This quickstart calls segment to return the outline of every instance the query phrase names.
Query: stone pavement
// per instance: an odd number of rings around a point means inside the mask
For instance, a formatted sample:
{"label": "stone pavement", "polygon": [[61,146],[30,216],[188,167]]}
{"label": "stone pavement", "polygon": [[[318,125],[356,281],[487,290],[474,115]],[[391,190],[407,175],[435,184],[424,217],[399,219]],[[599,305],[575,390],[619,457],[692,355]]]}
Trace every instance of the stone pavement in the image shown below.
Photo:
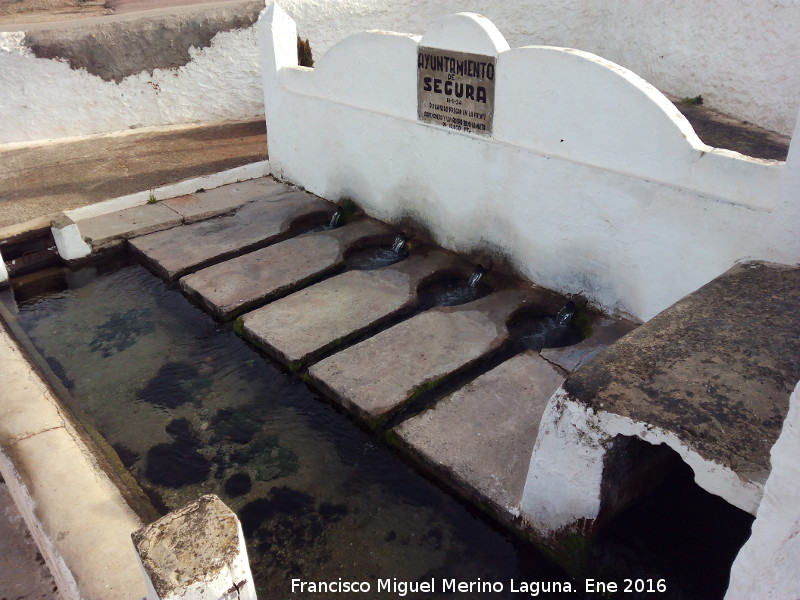
{"label": "stone pavement", "polygon": [[12,600],[60,600],[56,585],[35,543],[11,498],[6,484],[0,477],[0,598]]}

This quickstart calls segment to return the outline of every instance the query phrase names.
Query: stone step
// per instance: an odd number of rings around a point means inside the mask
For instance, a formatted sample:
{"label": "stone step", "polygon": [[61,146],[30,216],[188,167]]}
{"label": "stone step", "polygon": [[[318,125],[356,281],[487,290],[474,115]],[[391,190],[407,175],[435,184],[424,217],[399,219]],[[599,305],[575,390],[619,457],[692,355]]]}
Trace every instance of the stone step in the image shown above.
{"label": "stone step", "polygon": [[304,229],[326,222],[335,209],[332,204],[305,192],[278,188],[272,195],[245,204],[230,214],[130,239],[130,248],[145,264],[167,281],[172,281],[189,272],[288,238],[299,233]]}
{"label": "stone step", "polygon": [[444,481],[466,499],[492,512],[507,523],[512,521],[518,512],[527,475],[530,458],[546,404],[565,378],[535,351],[525,351],[494,368],[438,402],[434,407],[405,421],[387,434],[389,441],[408,454],[410,458],[440,481]]}
{"label": "stone step", "polygon": [[419,284],[440,273],[456,271],[468,273],[470,265],[452,253],[439,249],[418,249],[403,261],[380,269],[367,271],[348,271],[246,314],[242,318],[243,332],[253,343],[295,370],[327,351],[377,326],[397,314],[416,305]]}
{"label": "stone step", "polygon": [[310,378],[323,392],[372,428],[377,428],[419,394],[438,385],[443,379],[461,372],[499,348],[509,339],[506,323],[513,314],[521,310],[554,314],[560,301],[554,293],[535,288],[501,290],[461,306],[433,309],[417,315],[324,360],[311,367],[308,372]]}
{"label": "stone step", "polygon": [[137,235],[142,235],[174,227],[182,223],[182,216],[163,203],[155,203],[130,208],[78,221],[79,230],[83,239],[89,243],[94,251],[121,244],[126,240]]}
{"label": "stone step", "polygon": [[219,319],[228,320],[259,305],[278,298],[301,288],[343,268],[346,254],[349,249],[358,245],[390,243],[396,234],[392,228],[378,221],[364,217],[336,229],[307,234],[281,242],[198,271],[181,279],[180,286],[186,294],[205,307]]}
{"label": "stone step", "polygon": [[233,212],[239,207],[249,202],[292,191],[294,188],[268,177],[264,177],[256,179],[225,185],[209,190],[198,191],[194,193],[165,200],[162,203],[182,216],[183,222],[187,224]]}
{"label": "stone step", "polygon": [[184,223],[189,223],[235,211],[239,207],[251,201],[290,191],[294,189],[271,178],[261,178],[254,180],[221,186],[209,191],[204,191],[177,197],[151,204],[137,206],[83,219],[77,221],[82,237],[89,241],[94,251],[123,243],[126,239],[168,229]]}

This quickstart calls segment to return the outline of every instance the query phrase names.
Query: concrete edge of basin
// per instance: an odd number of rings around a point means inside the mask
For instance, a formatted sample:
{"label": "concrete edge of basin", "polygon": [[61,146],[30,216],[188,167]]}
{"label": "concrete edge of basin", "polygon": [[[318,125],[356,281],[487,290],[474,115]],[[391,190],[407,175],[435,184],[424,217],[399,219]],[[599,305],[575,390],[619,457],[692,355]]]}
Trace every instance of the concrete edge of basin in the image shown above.
{"label": "concrete edge of basin", "polygon": [[[21,420],[8,419],[0,422],[4,439],[0,447],[0,472],[6,481],[13,499],[58,585],[63,598],[71,600],[140,600],[146,591],[129,535],[143,524],[143,517],[134,511],[131,494],[123,490],[121,478],[109,463],[107,453],[101,451],[87,431],[79,424],[35,365],[23,344],[13,339],[8,321],[0,320],[1,373],[12,372],[0,396],[0,409],[15,402],[25,404],[24,429],[16,430]],[[101,527],[86,527],[86,519],[103,522]],[[54,428],[51,417],[56,412],[60,424]]]}

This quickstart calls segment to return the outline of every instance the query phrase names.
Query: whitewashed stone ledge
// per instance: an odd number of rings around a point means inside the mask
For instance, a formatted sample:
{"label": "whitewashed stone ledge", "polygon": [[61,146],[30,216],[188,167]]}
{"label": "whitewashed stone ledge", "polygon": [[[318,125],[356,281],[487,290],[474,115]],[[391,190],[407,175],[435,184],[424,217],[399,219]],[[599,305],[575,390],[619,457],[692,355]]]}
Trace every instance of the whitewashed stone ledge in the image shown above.
{"label": "whitewashed stone ledge", "polygon": [[140,559],[148,590],[147,600],[257,600],[241,525],[235,514],[216,495],[206,495],[192,503],[167,515],[131,535]]}
{"label": "whitewashed stone ledge", "polygon": [[0,288],[5,287],[8,283],[9,279],[9,275],[1,254],[0,255]]}

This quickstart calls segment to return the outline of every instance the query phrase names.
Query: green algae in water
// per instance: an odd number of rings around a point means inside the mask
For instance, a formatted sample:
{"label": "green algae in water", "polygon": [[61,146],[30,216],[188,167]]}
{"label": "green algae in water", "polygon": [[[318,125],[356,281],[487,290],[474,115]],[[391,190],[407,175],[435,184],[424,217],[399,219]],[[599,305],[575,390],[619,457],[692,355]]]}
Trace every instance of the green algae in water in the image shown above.
{"label": "green algae in water", "polygon": [[129,309],[129,310],[112,313],[105,322],[94,327],[94,336],[89,345],[89,349],[93,352],[99,352],[104,357],[109,357],[113,353],[120,353],[133,345],[140,337],[153,331],[154,327],[149,317],[151,311],[144,309]]}

